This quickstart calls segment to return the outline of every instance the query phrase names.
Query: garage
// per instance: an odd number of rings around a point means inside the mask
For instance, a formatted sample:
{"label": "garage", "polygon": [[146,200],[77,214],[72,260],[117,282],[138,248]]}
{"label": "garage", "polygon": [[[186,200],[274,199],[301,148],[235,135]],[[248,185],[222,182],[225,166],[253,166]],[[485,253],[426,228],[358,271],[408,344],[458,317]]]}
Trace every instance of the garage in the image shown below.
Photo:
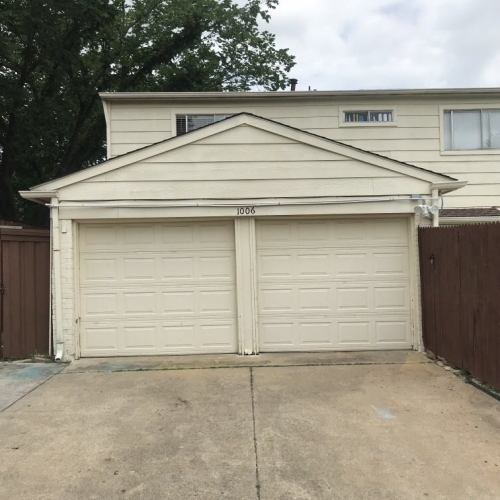
{"label": "garage", "polygon": [[50,206],[52,245],[53,349],[56,359],[67,360],[90,357],[172,354],[234,353],[248,355],[268,352],[405,349],[421,348],[421,333],[416,232],[419,224],[431,224],[433,220],[423,217],[424,208],[439,203],[440,195],[464,185],[451,178],[265,119],[246,112],[202,128],[137,149],[22,193],[24,197]]}
{"label": "garage", "polygon": [[258,303],[260,351],[295,351],[411,348],[410,323],[410,294],[408,224],[408,218],[352,219],[313,219],[257,221],[258,286]]}
{"label": "garage", "polygon": [[202,353],[208,352],[234,353],[237,349],[235,279],[234,222],[220,221],[117,224],[81,224],[79,257],[81,328],[81,356]]}

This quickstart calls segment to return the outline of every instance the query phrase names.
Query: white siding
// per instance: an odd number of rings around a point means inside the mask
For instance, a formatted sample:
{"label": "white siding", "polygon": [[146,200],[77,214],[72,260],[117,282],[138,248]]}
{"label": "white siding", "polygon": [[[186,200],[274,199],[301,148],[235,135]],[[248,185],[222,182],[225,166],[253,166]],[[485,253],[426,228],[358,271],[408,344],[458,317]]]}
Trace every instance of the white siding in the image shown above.
{"label": "white siding", "polygon": [[351,196],[372,196],[402,194],[429,194],[429,182],[354,160],[338,154],[301,143],[291,141],[275,134],[244,125],[187,145],[149,158],[139,163],[129,165],[94,178],[65,187],[60,190],[60,200],[126,200],[241,199],[285,197]]}
{"label": "white siding", "polygon": [[[342,101],[330,99],[281,101],[274,104],[254,99],[251,103],[241,100],[216,105],[181,102],[173,107],[167,102],[110,101],[109,123],[111,142],[111,156],[119,155],[171,137],[175,134],[175,125],[172,121],[177,113],[237,113],[245,111],[357,147],[464,180],[469,180],[469,186],[445,197],[445,207],[500,205],[500,186],[499,177],[484,174],[500,174],[500,154],[442,154],[440,140],[440,106],[475,106],[479,108],[498,107],[499,102],[476,97],[458,100],[427,98],[375,98],[371,100],[351,98]],[[374,106],[396,109],[396,120],[394,126],[359,126],[339,127],[339,107],[369,107]],[[296,153],[282,141],[271,153],[272,161],[293,161]],[[195,156],[201,161],[205,159],[207,154],[216,161],[209,149],[198,148]],[[242,146],[237,154],[244,156],[249,152]],[[223,152],[218,161],[228,161]],[[260,160],[268,151],[263,151]],[[296,160],[306,160],[299,156]],[[215,144],[208,141],[206,145]]]}

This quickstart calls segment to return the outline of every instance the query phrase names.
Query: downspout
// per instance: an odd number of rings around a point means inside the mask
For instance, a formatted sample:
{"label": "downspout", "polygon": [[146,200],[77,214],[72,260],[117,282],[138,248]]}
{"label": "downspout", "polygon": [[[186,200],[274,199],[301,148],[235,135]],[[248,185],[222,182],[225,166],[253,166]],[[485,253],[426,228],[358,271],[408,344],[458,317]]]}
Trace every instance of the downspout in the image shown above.
{"label": "downspout", "polygon": [[63,355],[64,340],[63,335],[62,295],[61,266],[60,243],[59,210],[59,206],[57,198],[51,198],[51,205],[52,230],[53,236],[53,254],[54,276],[54,294],[56,318],[55,333],[55,361],[62,361]]}
{"label": "downspout", "polygon": [[[434,190],[433,188],[431,192],[432,200],[433,205],[434,203],[438,204],[439,202],[439,190],[435,188]],[[433,214],[433,227],[439,227],[439,211],[435,214]]]}

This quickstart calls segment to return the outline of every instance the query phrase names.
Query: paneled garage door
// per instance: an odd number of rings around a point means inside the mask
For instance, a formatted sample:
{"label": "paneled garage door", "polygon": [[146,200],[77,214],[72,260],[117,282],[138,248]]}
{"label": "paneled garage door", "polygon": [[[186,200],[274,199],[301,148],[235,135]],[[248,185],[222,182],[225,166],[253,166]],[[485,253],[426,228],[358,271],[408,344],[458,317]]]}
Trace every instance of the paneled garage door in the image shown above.
{"label": "paneled garage door", "polygon": [[203,222],[149,223],[131,224],[82,224],[79,237],[80,280],[81,356],[143,355],[150,354],[232,353],[237,351],[235,279],[234,224],[231,220]]}
{"label": "paneled garage door", "polygon": [[297,351],[375,349],[398,349],[411,348],[409,259],[408,244],[408,223],[406,219],[334,219],[312,220],[281,220],[261,221],[257,223],[259,334],[261,351]]}

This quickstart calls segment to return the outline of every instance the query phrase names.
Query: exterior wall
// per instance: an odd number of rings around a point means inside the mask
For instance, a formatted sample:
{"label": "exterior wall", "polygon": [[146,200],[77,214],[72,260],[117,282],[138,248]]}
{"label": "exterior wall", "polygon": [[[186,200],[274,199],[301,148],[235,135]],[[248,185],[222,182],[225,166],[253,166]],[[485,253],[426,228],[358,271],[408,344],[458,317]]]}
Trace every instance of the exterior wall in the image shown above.
{"label": "exterior wall", "polygon": [[[70,220],[64,220],[60,222],[60,250],[62,313],[62,324],[64,347],[64,354],[63,361],[70,361],[76,358],[78,337],[75,333],[78,331],[78,326],[75,322],[77,313],[75,309],[75,286],[74,279],[75,273],[74,250],[74,240],[75,224]],[[55,278],[54,265],[55,259],[52,259],[52,278],[51,282],[52,296],[52,313],[54,345],[57,343],[57,322],[56,307],[58,307],[55,288],[57,286]]]}
{"label": "exterior wall", "polygon": [[[221,105],[205,103],[197,104],[179,101],[174,107],[170,102],[154,101],[109,101],[108,124],[110,143],[110,156],[119,155],[171,137],[175,134],[175,115],[185,113],[236,113],[245,111],[360,148],[470,182],[466,187],[445,196],[445,207],[489,206],[500,205],[500,151],[458,152],[442,152],[442,108],[500,108],[499,100],[472,96],[468,98],[456,98],[444,97],[439,100],[430,97],[358,98],[295,98],[272,105],[268,100],[233,100]],[[393,125],[381,124],[343,124],[340,120],[342,109],[394,108],[396,121]]]}

